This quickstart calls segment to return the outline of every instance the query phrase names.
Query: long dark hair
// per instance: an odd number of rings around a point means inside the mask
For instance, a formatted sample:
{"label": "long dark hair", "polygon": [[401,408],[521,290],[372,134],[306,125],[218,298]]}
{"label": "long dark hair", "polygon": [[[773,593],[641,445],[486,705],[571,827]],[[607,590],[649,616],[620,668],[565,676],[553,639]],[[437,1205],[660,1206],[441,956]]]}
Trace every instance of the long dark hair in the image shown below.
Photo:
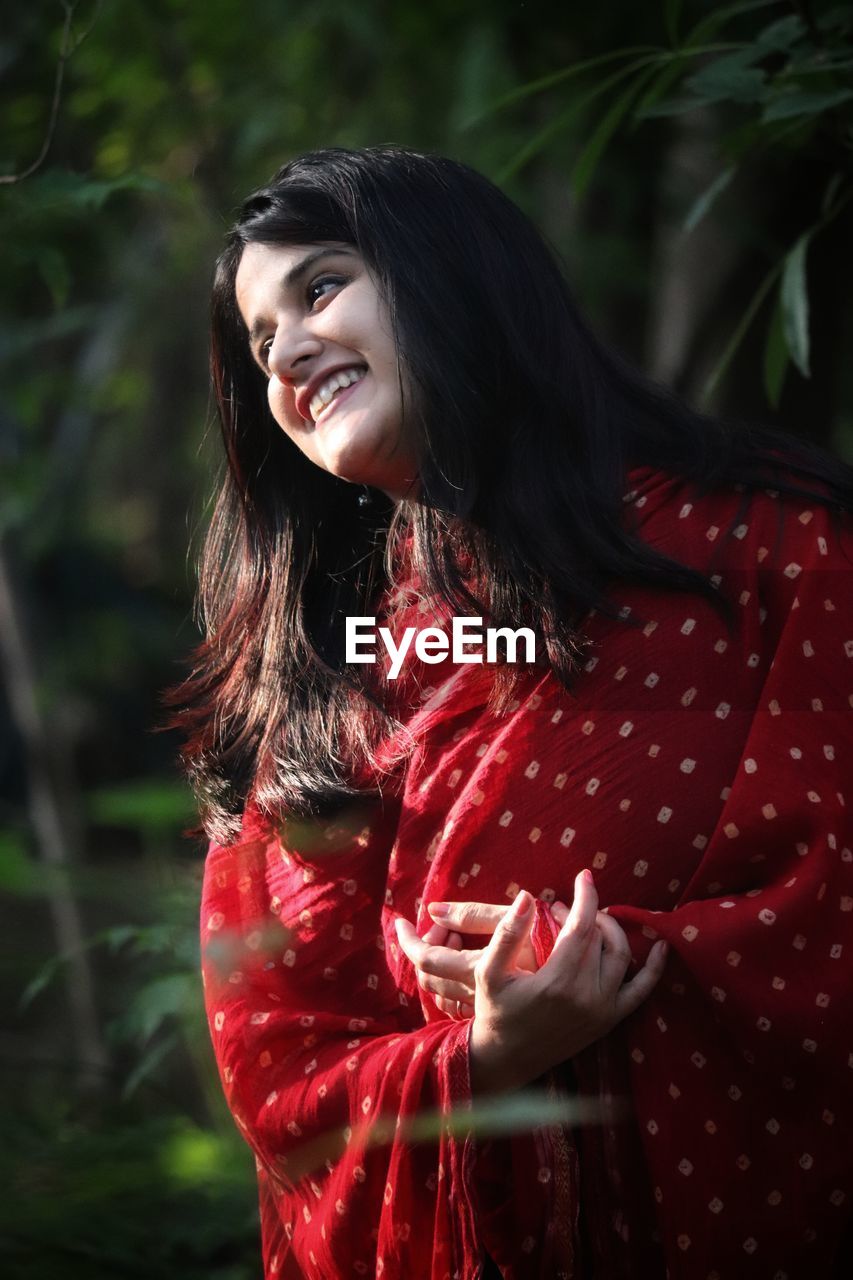
{"label": "long dark hair", "polygon": [[[200,604],[206,639],[196,651],[193,672],[168,698],[187,737],[184,758],[208,833],[220,841],[234,837],[247,797],[268,813],[315,814],[329,811],[364,790],[377,744],[391,723],[380,689],[355,676],[343,663],[343,618],[373,613],[405,525],[408,553],[424,593],[456,612],[481,614],[497,625],[534,625],[555,675],[569,685],[581,646],[580,621],[593,606],[616,615],[606,585],[624,577],[665,589],[697,592],[719,605],[719,595],[704,576],[657,553],[630,530],[622,497],[628,466],[658,465],[709,490],[726,482],[804,494],[835,506],[853,508],[851,470],[817,450],[764,429],[737,428],[701,415],[627,366],[593,336],[577,310],[553,255],[526,216],[487,179],[459,162],[393,147],[320,150],[289,163],[244,203],[217,265],[213,290],[211,370],[228,463],[200,564]],[[235,275],[248,243],[307,244],[343,241],[359,250],[389,306],[400,364],[412,393],[406,409],[422,448],[419,501],[393,506],[378,496],[366,513],[358,503],[360,490],[309,463],[275,423],[267,406],[265,378],[253,361],[235,298]],[[509,665],[496,668],[494,706],[505,704],[516,676]]]}

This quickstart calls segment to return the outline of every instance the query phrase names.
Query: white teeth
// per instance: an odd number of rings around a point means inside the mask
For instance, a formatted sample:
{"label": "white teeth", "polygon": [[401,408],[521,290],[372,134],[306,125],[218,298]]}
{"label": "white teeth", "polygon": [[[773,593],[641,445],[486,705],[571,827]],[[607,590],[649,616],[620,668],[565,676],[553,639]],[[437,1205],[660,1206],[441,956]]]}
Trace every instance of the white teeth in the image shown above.
{"label": "white teeth", "polygon": [[316,419],[321,412],[331,401],[339,389],[345,388],[362,379],[365,375],[367,369],[361,368],[349,368],[338,371],[329,377],[318,389],[310,401],[309,408],[312,418]]}

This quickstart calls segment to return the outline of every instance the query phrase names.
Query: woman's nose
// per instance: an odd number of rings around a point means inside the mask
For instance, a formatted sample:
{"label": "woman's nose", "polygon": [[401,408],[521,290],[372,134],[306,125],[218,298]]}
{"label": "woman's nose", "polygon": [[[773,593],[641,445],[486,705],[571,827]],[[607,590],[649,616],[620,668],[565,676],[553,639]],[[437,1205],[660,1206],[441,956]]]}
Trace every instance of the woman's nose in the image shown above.
{"label": "woman's nose", "polygon": [[268,365],[270,372],[283,381],[293,381],[304,376],[304,369],[322,351],[322,344],[317,338],[298,326],[294,327],[280,325],[275,334],[268,354]]}

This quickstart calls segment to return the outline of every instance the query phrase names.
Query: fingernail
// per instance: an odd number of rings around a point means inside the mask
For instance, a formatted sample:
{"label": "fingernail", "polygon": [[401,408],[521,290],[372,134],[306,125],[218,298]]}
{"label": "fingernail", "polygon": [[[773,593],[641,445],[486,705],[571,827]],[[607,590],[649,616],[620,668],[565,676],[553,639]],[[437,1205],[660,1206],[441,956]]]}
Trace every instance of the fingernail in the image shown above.
{"label": "fingernail", "polygon": [[591,885],[594,883],[594,879],[592,873],[589,869],[584,869],[582,873],[582,877],[586,883]]}
{"label": "fingernail", "polygon": [[447,917],[449,913],[449,907],[447,903],[441,902],[435,902],[429,904],[427,909],[430,915],[438,919],[443,919]]}
{"label": "fingernail", "polygon": [[513,911],[518,915],[522,915],[526,914],[530,907],[533,900],[530,894],[525,890],[520,890],[515,899],[512,905]]}

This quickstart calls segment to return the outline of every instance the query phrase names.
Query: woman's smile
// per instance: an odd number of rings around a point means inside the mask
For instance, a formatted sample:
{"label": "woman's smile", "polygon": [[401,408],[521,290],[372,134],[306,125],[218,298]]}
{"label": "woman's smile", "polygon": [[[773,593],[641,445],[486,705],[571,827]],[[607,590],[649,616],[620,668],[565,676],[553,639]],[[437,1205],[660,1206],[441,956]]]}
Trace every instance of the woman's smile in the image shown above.
{"label": "woman's smile", "polygon": [[388,308],[364,261],[352,246],[341,244],[302,245],[251,243],[244,249],[236,279],[237,302],[248,332],[251,354],[268,379],[268,401],[273,418],[293,442],[313,463],[350,482],[373,485],[397,499],[409,494],[417,477],[417,455],[411,428],[404,415],[404,379]]}
{"label": "woman's smile", "polygon": [[309,388],[310,399],[308,406],[311,419],[316,423],[332,406],[337,407],[342,399],[355,385],[363,380],[368,371],[363,365],[337,371],[322,381],[318,390],[311,393]]}

